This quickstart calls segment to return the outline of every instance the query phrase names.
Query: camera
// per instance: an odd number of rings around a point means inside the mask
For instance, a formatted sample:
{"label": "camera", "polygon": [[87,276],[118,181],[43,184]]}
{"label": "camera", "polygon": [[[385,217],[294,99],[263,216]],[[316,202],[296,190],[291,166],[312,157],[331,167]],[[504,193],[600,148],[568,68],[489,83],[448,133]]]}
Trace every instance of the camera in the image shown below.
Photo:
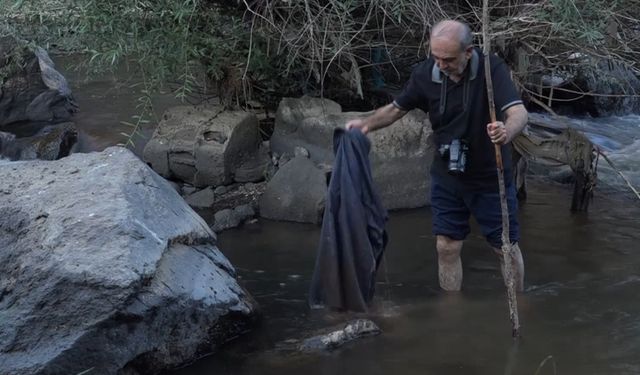
{"label": "camera", "polygon": [[467,160],[467,152],[469,149],[465,140],[455,139],[448,144],[441,144],[438,150],[441,156],[444,160],[448,160],[448,173],[455,175],[460,175],[464,173]]}

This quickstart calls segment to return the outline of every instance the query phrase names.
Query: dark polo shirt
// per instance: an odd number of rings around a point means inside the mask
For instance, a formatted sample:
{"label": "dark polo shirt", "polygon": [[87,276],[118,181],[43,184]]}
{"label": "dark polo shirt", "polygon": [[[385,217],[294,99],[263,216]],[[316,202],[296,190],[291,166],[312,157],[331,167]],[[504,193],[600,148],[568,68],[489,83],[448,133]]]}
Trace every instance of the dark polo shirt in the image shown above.
{"label": "dark polo shirt", "polygon": [[[466,189],[489,191],[498,190],[497,175],[494,146],[486,132],[486,126],[490,121],[484,71],[484,57],[480,49],[474,49],[463,79],[456,83],[440,71],[432,58],[427,59],[415,67],[410,78],[401,94],[395,98],[394,105],[403,110],[418,108],[428,113],[432,126],[436,147],[431,173],[440,176],[439,180],[448,185],[455,184]],[[490,60],[496,110],[498,121],[504,121],[504,111],[511,106],[523,103],[511,79],[508,67],[500,57],[491,54]],[[449,144],[452,139],[465,139],[469,146],[467,165],[464,175],[454,176],[447,173],[447,161],[442,158],[436,149],[442,144]],[[505,171],[505,181],[507,185],[512,182],[511,163],[511,145],[502,145],[502,154]]]}

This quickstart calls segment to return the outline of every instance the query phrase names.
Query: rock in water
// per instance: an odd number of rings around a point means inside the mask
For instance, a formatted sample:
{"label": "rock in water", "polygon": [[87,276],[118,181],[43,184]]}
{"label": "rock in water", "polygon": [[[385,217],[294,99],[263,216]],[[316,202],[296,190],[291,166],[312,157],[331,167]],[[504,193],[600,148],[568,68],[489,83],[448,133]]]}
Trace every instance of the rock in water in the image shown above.
{"label": "rock in water", "polygon": [[77,154],[55,161],[19,161],[0,164],[0,375],[47,374],[77,374],[90,368],[94,374],[151,373],[190,361],[239,333],[254,316],[256,307],[250,296],[237,284],[233,267],[216,246],[216,237],[203,220],[189,208],[171,186],[126,149],[114,147],[100,153]]}
{"label": "rock in water", "polygon": [[379,327],[372,321],[367,319],[358,319],[349,322],[342,327],[337,327],[327,333],[318,335],[304,340],[299,347],[299,351],[306,352],[329,351],[337,348],[347,343],[360,338],[370,336],[381,334]]}
{"label": "rock in water", "polygon": [[21,127],[32,122],[48,124],[54,124],[69,121],[78,108],[67,81],[55,68],[54,64],[44,49],[37,47],[32,51],[26,47],[24,42],[20,42],[10,36],[0,37],[0,69],[9,74],[3,80],[0,92],[0,128],[12,124],[17,124]]}
{"label": "rock in water", "polygon": [[35,159],[48,160],[55,160],[69,155],[77,140],[78,132],[73,122],[67,122],[54,125],[49,125],[44,127],[33,136],[18,138],[9,133],[4,133],[0,132],[0,156],[8,158],[12,160],[31,160]]}

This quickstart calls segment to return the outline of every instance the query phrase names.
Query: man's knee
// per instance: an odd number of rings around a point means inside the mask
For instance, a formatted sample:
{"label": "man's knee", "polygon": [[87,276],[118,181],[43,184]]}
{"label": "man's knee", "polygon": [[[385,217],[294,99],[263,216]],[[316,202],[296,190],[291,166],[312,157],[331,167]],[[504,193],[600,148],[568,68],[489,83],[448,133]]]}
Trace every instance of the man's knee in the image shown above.
{"label": "man's knee", "polygon": [[454,260],[459,257],[462,248],[463,240],[455,240],[450,238],[446,236],[438,235],[436,241],[436,246],[439,258],[443,260]]}

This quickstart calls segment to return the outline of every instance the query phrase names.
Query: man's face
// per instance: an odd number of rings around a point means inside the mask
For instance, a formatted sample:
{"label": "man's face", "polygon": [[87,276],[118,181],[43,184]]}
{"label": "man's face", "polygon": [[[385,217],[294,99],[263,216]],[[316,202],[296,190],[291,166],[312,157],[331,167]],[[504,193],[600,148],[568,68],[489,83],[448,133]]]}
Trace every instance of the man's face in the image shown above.
{"label": "man's face", "polygon": [[431,38],[431,54],[440,70],[446,75],[456,78],[460,78],[462,75],[472,54],[472,47],[470,46],[462,51],[460,43],[456,38],[443,37]]}

